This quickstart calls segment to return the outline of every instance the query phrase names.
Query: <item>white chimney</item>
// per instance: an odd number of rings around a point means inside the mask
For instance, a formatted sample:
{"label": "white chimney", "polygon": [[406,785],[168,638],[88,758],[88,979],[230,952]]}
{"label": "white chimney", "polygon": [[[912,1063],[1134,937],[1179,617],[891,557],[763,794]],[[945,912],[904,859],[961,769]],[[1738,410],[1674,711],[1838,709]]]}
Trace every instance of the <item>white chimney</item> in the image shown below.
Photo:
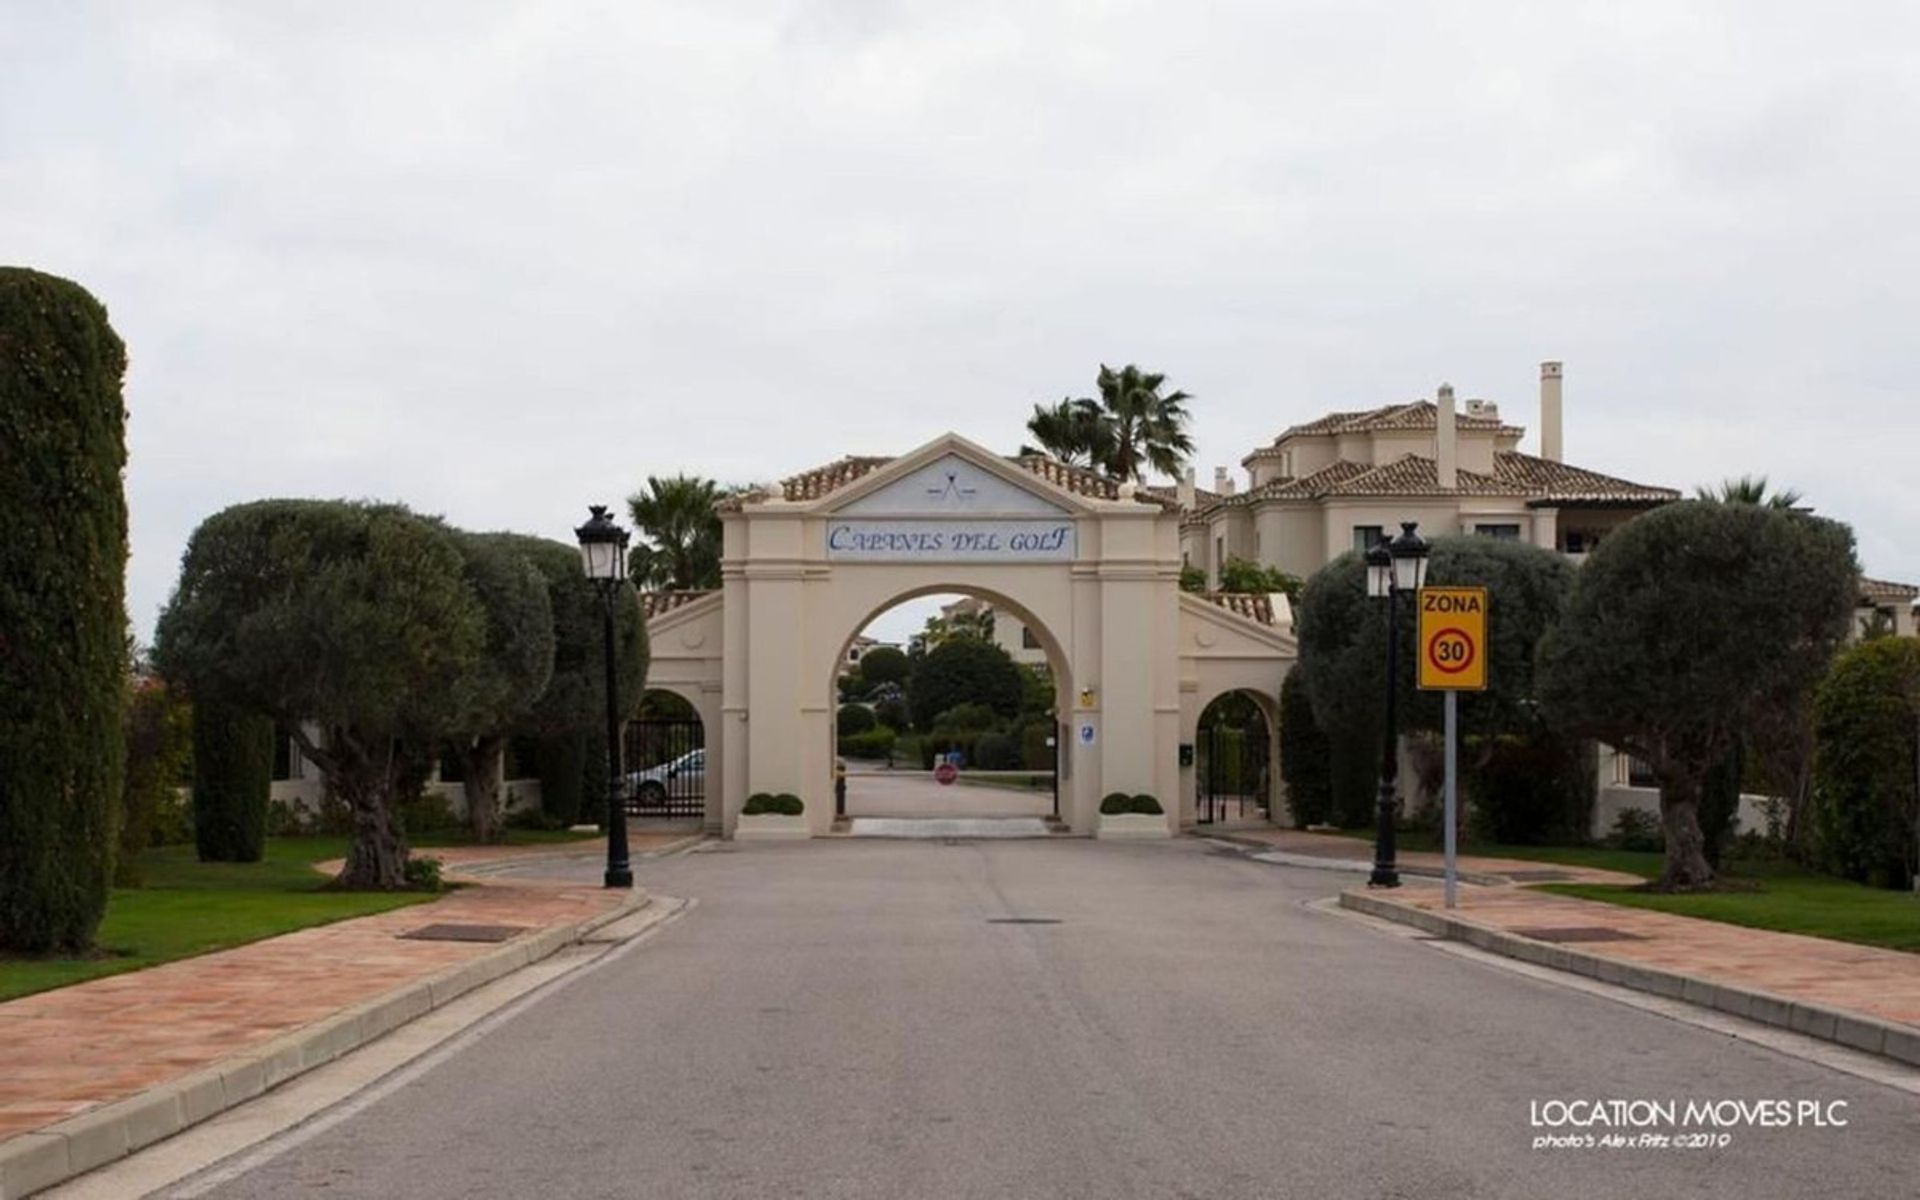
{"label": "white chimney", "polygon": [[1458,481],[1458,451],[1455,400],[1454,391],[1450,384],[1443,383],[1439,386],[1436,407],[1436,446],[1435,457],[1438,486],[1445,490],[1456,489]]}
{"label": "white chimney", "polygon": [[1215,467],[1214,491],[1222,496],[1234,494],[1235,485],[1228,468],[1224,466]]}
{"label": "white chimney", "polygon": [[1177,501],[1182,512],[1192,511],[1196,506],[1195,470],[1189,466],[1180,474],[1177,490]]}
{"label": "white chimney", "polygon": [[1557,361],[1541,362],[1540,399],[1540,456],[1555,463],[1563,460],[1562,363]]}

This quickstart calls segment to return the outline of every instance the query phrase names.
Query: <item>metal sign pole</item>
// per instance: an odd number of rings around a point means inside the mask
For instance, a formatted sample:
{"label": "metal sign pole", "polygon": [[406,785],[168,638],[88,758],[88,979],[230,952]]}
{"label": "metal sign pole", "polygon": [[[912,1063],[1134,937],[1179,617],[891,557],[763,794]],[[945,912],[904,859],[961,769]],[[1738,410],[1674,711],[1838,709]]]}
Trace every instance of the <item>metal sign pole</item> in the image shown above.
{"label": "metal sign pole", "polygon": [[1445,908],[1452,909],[1457,906],[1457,743],[1458,739],[1457,720],[1458,691],[1449,690],[1444,695],[1444,880]]}

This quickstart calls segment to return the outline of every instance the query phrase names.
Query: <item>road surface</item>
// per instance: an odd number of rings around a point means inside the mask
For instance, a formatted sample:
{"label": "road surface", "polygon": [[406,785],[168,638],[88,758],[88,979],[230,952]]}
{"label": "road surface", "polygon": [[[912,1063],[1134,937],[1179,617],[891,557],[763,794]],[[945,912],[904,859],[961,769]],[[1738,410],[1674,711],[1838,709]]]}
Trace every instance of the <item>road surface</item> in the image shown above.
{"label": "road surface", "polygon": [[[1622,1004],[1447,953],[1308,906],[1354,877],[1258,863],[1192,839],[1136,846],[1058,838],[1017,842],[818,841],[802,844],[725,845],[641,866],[646,887],[698,902],[681,919],[493,1029],[415,1080],[210,1191],[216,1197],[806,1197],[1376,1197],[1895,1196],[1920,1191],[1920,1097]],[[1721,1149],[1534,1149],[1536,1101],[1843,1100],[1846,1128],[1735,1128]]]}

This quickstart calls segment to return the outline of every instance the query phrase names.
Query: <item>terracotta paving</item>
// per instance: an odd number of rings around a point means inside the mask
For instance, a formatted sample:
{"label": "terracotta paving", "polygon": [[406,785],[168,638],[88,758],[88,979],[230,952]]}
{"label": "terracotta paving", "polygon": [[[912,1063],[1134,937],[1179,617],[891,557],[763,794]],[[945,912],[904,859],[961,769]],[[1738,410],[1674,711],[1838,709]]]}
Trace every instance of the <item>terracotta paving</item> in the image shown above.
{"label": "terracotta paving", "polygon": [[[1627,962],[1686,973],[1710,980],[1920,1027],[1920,955],[1788,933],[1777,932],[1550,894],[1527,888],[1460,888],[1457,917],[1507,931],[1573,927],[1601,927],[1634,935],[1639,939],[1574,943],[1571,948]],[[1436,887],[1402,888],[1388,898],[1437,911],[1444,899]]]}
{"label": "terracotta paving", "polygon": [[[1350,836],[1285,829],[1271,826],[1245,826],[1229,829],[1231,836],[1237,840],[1262,842],[1284,852],[1327,858],[1372,860],[1372,844]],[[1459,868],[1469,872],[1504,875],[1512,872],[1531,873],[1551,871],[1564,877],[1554,881],[1635,885],[1643,881],[1639,877],[1606,869],[1515,859],[1461,854]],[[1444,865],[1444,856],[1440,852],[1403,850],[1396,855],[1399,863],[1441,870]]]}
{"label": "terracotta paving", "polygon": [[[41,993],[0,1004],[0,1140],[32,1130],[259,1047],[283,1034],[497,948],[496,944],[402,940],[396,935],[433,923],[501,924],[537,929],[582,920],[623,902],[628,894],[589,888],[490,883],[459,890],[436,902],[321,926],[219,952]],[[497,850],[459,857],[473,863]]]}

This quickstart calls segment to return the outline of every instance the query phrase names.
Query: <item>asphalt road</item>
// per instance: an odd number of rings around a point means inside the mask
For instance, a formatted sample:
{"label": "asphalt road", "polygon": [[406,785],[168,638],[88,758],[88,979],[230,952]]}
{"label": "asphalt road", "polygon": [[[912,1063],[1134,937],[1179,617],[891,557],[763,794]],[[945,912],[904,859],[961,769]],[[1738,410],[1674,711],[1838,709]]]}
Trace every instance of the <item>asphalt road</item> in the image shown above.
{"label": "asphalt road", "polygon": [[[220,1197],[983,1197],[1838,1197],[1920,1193],[1920,1098],[1608,1000],[1475,962],[1303,906],[1352,877],[1252,862],[1192,840],[1134,846],[1058,840],[950,843],[847,841],[729,846],[642,865],[642,883],[698,905],[657,935],[524,1011],[392,1094],[211,1193]],[[1734,1129],[1724,1149],[1533,1149],[1531,1100],[1846,1100],[1846,1129]]]}

